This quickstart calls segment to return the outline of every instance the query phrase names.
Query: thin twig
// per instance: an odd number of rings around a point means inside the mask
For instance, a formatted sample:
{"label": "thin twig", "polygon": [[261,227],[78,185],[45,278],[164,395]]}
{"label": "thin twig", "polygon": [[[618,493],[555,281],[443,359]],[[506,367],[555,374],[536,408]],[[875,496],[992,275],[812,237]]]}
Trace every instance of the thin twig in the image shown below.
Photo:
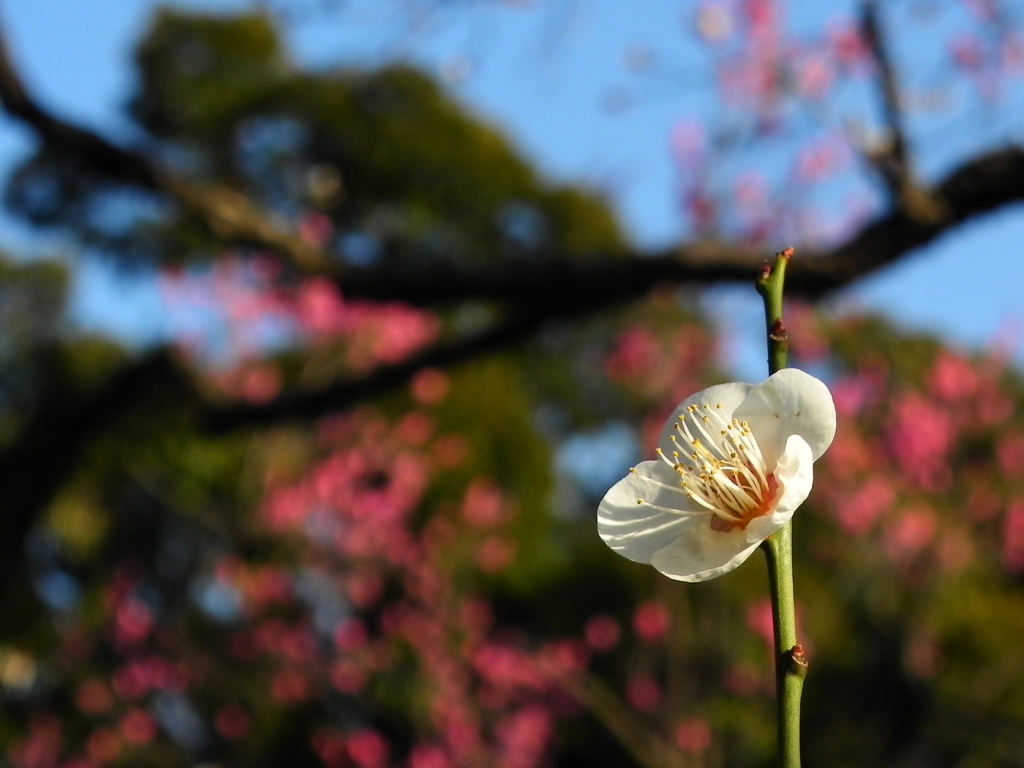
{"label": "thin twig", "polygon": [[944,214],[941,201],[917,183],[904,123],[904,110],[899,77],[885,36],[881,19],[881,10],[876,0],[866,0],[862,9],[862,31],[876,65],[881,93],[883,118],[889,135],[887,145],[869,152],[870,158],[889,190],[895,205],[909,216],[926,222],[942,218]]}

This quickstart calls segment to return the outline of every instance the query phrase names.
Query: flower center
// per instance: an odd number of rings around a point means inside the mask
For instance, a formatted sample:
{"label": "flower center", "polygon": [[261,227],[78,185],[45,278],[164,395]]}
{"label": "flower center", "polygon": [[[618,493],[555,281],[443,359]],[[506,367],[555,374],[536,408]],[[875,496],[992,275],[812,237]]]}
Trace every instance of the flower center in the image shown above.
{"label": "flower center", "polygon": [[722,405],[690,405],[675,424],[676,434],[670,437],[675,447],[670,460],[659,448],[658,453],[680,476],[679,486],[698,504],[713,513],[710,524],[713,531],[727,532],[737,529],[745,530],[750,521],[765,514],[774,506],[779,484],[767,467],[762,454],[747,424],[736,419],[726,422],[719,412]]}

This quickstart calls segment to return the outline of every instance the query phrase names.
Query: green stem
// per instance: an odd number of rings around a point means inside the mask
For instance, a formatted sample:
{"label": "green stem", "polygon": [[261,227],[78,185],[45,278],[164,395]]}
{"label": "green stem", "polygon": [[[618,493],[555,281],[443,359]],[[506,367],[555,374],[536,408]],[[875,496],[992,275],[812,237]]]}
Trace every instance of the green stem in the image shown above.
{"label": "green stem", "polygon": [[755,284],[758,292],[763,297],[765,310],[769,376],[779,370],[786,367],[788,350],[788,337],[782,317],[784,284],[786,268],[794,251],[791,247],[777,254],[774,268],[765,264]]}
{"label": "green stem", "polygon": [[790,521],[762,544],[768,565],[770,591],[774,624],[774,635],[778,713],[777,730],[780,768],[800,768],[800,710],[803,681],[807,671],[807,661],[802,648],[797,642],[792,567],[792,526]]}
{"label": "green stem", "polygon": [[[802,648],[797,642],[792,561],[792,520],[762,544],[767,559],[774,629],[774,641],[778,711],[778,743],[780,768],[800,768],[800,704],[803,681],[807,670],[807,661]],[[788,337],[782,317],[783,291],[786,266],[794,251],[790,248],[778,253],[773,269],[766,264],[756,282],[757,289],[764,299],[769,373],[773,374],[787,365]]]}

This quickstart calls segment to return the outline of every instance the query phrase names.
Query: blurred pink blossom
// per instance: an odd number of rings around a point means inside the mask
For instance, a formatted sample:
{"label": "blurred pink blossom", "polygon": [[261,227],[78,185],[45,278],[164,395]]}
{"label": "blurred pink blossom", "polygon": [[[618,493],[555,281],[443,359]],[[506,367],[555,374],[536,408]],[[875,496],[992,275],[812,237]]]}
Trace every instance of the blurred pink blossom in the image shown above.
{"label": "blurred pink blossom", "polygon": [[214,719],[214,726],[218,734],[223,738],[229,741],[241,739],[248,733],[251,720],[245,709],[237,704],[231,704],[223,707],[216,712]]}
{"label": "blurred pink blossom", "polygon": [[856,490],[844,492],[835,503],[836,516],[842,529],[850,535],[862,535],[868,532],[874,524],[896,501],[896,492],[891,482],[879,474],[872,475]]}
{"label": "blurred pink blossom", "polygon": [[987,426],[994,426],[1005,422],[1014,412],[1014,401],[1001,391],[993,384],[986,384],[981,387],[977,397],[977,417],[981,424]]}
{"label": "blurred pink blossom", "polygon": [[439,369],[435,368],[424,368],[417,372],[411,380],[410,387],[413,398],[418,402],[425,405],[435,405],[444,400],[450,389],[450,381],[448,375]]}
{"label": "blurred pink blossom", "polygon": [[413,411],[404,415],[397,424],[395,434],[399,441],[413,447],[419,447],[425,444],[431,437],[436,427],[436,423],[433,418],[421,412]]}
{"label": "blurred pink blossom", "polygon": [[896,399],[886,432],[886,440],[889,449],[906,478],[925,489],[936,490],[948,476],[947,459],[955,437],[954,427],[947,413],[935,403],[927,400],[918,393],[908,393]]}
{"label": "blurred pink blossom", "polygon": [[545,674],[555,677],[574,673],[586,667],[590,657],[589,651],[583,643],[578,641],[565,639],[550,642],[542,646],[538,655],[538,664]]}
{"label": "blurred pink blossom", "polygon": [[633,383],[646,374],[660,358],[660,346],[650,330],[641,326],[634,326],[620,333],[616,339],[613,349],[606,361],[606,372],[611,379],[627,384]]}
{"label": "blurred pink blossom", "polygon": [[334,225],[330,218],[321,212],[313,211],[303,216],[298,223],[297,232],[301,240],[308,245],[317,248],[322,248],[328,244],[334,233]]}
{"label": "blurred pink blossom", "polygon": [[94,678],[84,682],[78,687],[75,698],[77,706],[82,712],[93,716],[102,714],[110,710],[113,704],[113,699],[110,689],[104,681]]}
{"label": "blurred pink blossom", "polygon": [[930,506],[920,503],[902,512],[888,528],[884,541],[886,550],[890,557],[897,561],[908,561],[917,556],[934,538],[937,529],[935,513]]}
{"label": "blurred pink blossom", "polygon": [[822,182],[836,174],[848,163],[850,156],[844,143],[833,136],[826,135],[818,138],[800,150],[797,155],[795,167],[795,174],[799,182],[805,184]]}
{"label": "blurred pink blossom", "polygon": [[671,626],[671,616],[665,604],[653,601],[646,601],[639,604],[635,610],[633,617],[633,628],[638,637],[642,640],[649,643],[661,642],[667,635]]}
{"label": "blurred pink blossom", "polygon": [[532,689],[542,688],[545,684],[545,678],[537,669],[526,652],[513,647],[494,644],[486,644],[475,653],[472,660],[474,668],[483,679],[495,685],[503,687],[518,687]]}
{"label": "blurred pink blossom", "polygon": [[276,366],[267,364],[254,366],[241,370],[238,385],[238,391],[242,398],[249,402],[256,404],[262,404],[271,401],[280,393],[283,383],[280,371]]}
{"label": "blurred pink blossom", "polygon": [[366,686],[370,678],[369,671],[364,663],[351,659],[342,658],[336,661],[330,668],[328,676],[333,687],[340,692],[351,695],[362,691]]}
{"label": "blurred pink blossom", "polygon": [[504,498],[499,488],[490,480],[486,478],[477,478],[470,483],[466,490],[461,509],[463,519],[473,527],[483,529],[495,527],[501,524],[507,520]]}
{"label": "blurred pink blossom", "polygon": [[90,758],[101,764],[114,762],[121,755],[122,743],[116,732],[110,728],[99,728],[92,733],[88,739],[86,749]]}
{"label": "blurred pink blossom", "polygon": [[972,396],[977,392],[979,385],[979,376],[969,362],[946,350],[939,353],[928,375],[928,386],[932,393],[937,397],[947,402],[956,402]]}
{"label": "blurred pink blossom", "polygon": [[499,745],[498,764],[504,768],[533,768],[543,759],[545,751],[553,734],[553,725],[551,715],[540,706],[529,706],[505,716],[498,723],[495,730]]}
{"label": "blurred pink blossom", "polygon": [[389,752],[388,744],[377,732],[369,729],[363,729],[351,734],[347,739],[347,750],[352,759],[359,768],[378,768],[386,763]]}
{"label": "blurred pink blossom", "polygon": [[705,718],[691,718],[682,721],[677,725],[674,734],[674,739],[679,748],[688,754],[697,755],[702,754],[711,746],[712,738],[710,723]]}
{"label": "blurred pink blossom", "polygon": [[860,376],[847,376],[834,381],[830,387],[836,407],[838,415],[848,417],[856,416],[860,411],[870,403],[873,393],[871,383]]}
{"label": "blurred pink blossom", "polygon": [[357,618],[348,618],[334,630],[334,640],[338,649],[344,651],[352,651],[364,648],[370,635],[364,622]]}
{"label": "blurred pink blossom", "polygon": [[379,575],[370,571],[362,570],[349,575],[346,586],[346,592],[348,597],[357,608],[365,610],[370,608],[377,604],[383,593],[384,585]]}
{"label": "blurred pink blossom", "polygon": [[1017,432],[1009,432],[1000,437],[996,445],[996,455],[999,467],[1007,478],[1018,478],[1024,471],[1024,434]]}
{"label": "blurred pink blossom", "polygon": [[320,335],[331,335],[344,331],[348,326],[347,311],[336,285],[326,278],[320,277],[305,281],[295,294],[295,310],[297,319],[301,327],[312,333]]}
{"label": "blurred pink blossom", "polygon": [[281,669],[272,677],[270,685],[270,696],[277,704],[286,706],[306,700],[311,694],[309,682],[303,674],[297,670],[291,669]]}
{"label": "blurred pink blossom", "polygon": [[11,764],[17,768],[54,768],[60,755],[63,743],[63,730],[59,718],[48,712],[43,711],[34,713],[30,721],[27,737],[15,738],[8,743],[7,756]]}
{"label": "blurred pink blossom", "polygon": [[618,645],[622,633],[619,624],[613,617],[603,614],[591,616],[585,625],[584,636],[589,647],[596,651],[606,652],[612,650]]}
{"label": "blurred pink blossom", "polygon": [[120,646],[128,646],[137,644],[146,638],[152,630],[154,623],[152,612],[144,603],[134,598],[128,598],[119,605],[114,615],[113,638],[115,643]]}
{"label": "blurred pink blossom", "polygon": [[151,743],[157,733],[157,725],[153,718],[146,710],[139,708],[133,708],[124,714],[119,721],[118,730],[124,741],[137,745],[145,745]]}
{"label": "blurred pink blossom", "polygon": [[706,147],[706,136],[703,124],[698,120],[691,118],[684,118],[676,121],[670,130],[670,152],[675,162],[682,168],[690,168],[696,165],[702,160]]}
{"label": "blurred pink blossom", "polygon": [[133,658],[115,670],[112,679],[113,689],[121,699],[131,700],[139,698],[154,690],[169,690],[176,691],[184,689],[187,681],[181,670],[173,663],[167,659],[157,655],[147,655]]}
{"label": "blurred pink blossom", "polygon": [[1001,14],[1000,3],[996,0],[961,0],[962,4],[979,20],[983,22],[993,22],[998,20]]}
{"label": "blurred pink blossom", "polygon": [[641,675],[629,678],[626,683],[626,697],[631,706],[642,712],[652,712],[658,709],[662,700],[662,691],[657,682],[651,676]]}
{"label": "blurred pink blossom", "polygon": [[1003,34],[999,55],[999,69],[1008,74],[1019,75],[1024,67],[1024,40],[1019,32],[1008,30]]}
{"label": "blurred pink blossom", "polygon": [[517,547],[515,541],[505,536],[492,535],[487,537],[476,549],[474,558],[481,571],[490,574],[495,574],[504,570],[513,563],[517,555]]}
{"label": "blurred pink blossom", "polygon": [[328,768],[343,768],[349,764],[344,736],[331,728],[319,728],[311,735],[311,745],[314,751]]}
{"label": "blurred pink blossom", "polygon": [[858,25],[852,22],[831,23],[826,32],[827,43],[833,57],[845,71],[854,71],[864,68],[874,61],[871,53]]}
{"label": "blurred pink blossom", "polygon": [[877,454],[855,430],[853,424],[847,423],[837,431],[835,439],[829,450],[823,458],[830,472],[837,480],[848,481],[860,475],[874,467]]}
{"label": "blurred pink blossom", "polygon": [[970,33],[962,33],[949,42],[949,51],[952,59],[957,65],[966,70],[976,70],[983,65],[985,58],[984,45],[977,35]]}
{"label": "blurred pink blossom", "polygon": [[831,60],[823,53],[814,52],[804,56],[797,65],[797,90],[803,97],[811,99],[821,99],[828,95],[833,86],[835,79],[835,73]]}
{"label": "blurred pink blossom", "polygon": [[409,754],[408,763],[409,768],[455,768],[455,765],[443,748],[437,745],[432,745],[416,744]]}

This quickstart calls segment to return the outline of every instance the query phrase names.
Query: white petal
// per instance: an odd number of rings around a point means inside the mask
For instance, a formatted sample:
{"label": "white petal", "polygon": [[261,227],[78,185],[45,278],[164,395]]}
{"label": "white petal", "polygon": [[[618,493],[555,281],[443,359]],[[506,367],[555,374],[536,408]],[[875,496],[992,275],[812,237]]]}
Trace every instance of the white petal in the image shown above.
{"label": "white petal", "polygon": [[734,569],[747,559],[760,544],[760,540],[752,544],[748,542],[743,531],[723,532],[712,530],[709,520],[696,518],[690,521],[673,542],[654,553],[650,563],[664,575],[680,581],[699,582],[715,578]]}
{"label": "white petal", "polygon": [[746,398],[735,410],[733,417],[747,422],[770,470],[784,450],[789,436],[794,434],[802,437],[810,447],[814,460],[818,459],[831,444],[836,431],[836,413],[832,396],[824,383],[799,369],[786,368],[777,372],[760,384],[752,388]]}
{"label": "white petal", "polygon": [[745,400],[754,385],[744,383],[727,383],[710,387],[687,398],[677,405],[667,421],[658,440],[658,446],[670,456],[674,447],[670,439],[671,435],[676,435],[675,426],[681,414],[685,413],[688,406],[695,405],[702,406],[706,404],[716,409],[719,415],[728,423],[732,418],[734,410]]}
{"label": "white petal", "polygon": [[[635,470],[617,483],[607,492],[598,509],[598,533],[609,547],[627,558],[638,562],[649,563],[653,554],[673,541],[688,524],[698,520],[705,526],[710,525],[710,513],[698,506],[678,487],[679,477],[663,460],[641,462]],[[679,512],[666,512],[652,508],[652,504],[659,507],[670,508]],[[648,504],[638,504],[637,499],[643,499]]]}
{"label": "white petal", "polygon": [[812,487],[813,475],[813,456],[810,446],[800,435],[793,435],[788,438],[785,450],[779,458],[776,466],[775,477],[779,485],[779,498],[771,514],[756,518],[749,523],[746,530],[746,540],[750,543],[758,543],[774,533],[792,518],[794,512],[807,497]]}

